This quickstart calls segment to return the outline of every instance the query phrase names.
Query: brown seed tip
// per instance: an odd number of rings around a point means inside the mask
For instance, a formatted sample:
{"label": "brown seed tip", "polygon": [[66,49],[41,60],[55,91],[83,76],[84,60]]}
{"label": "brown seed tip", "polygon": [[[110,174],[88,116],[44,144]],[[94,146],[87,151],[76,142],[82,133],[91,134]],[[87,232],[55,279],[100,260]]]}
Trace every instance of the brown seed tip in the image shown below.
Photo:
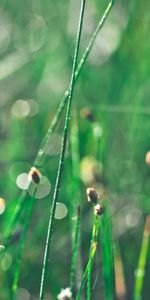
{"label": "brown seed tip", "polygon": [[34,167],[33,166],[29,172],[29,175],[34,183],[37,184],[39,184],[41,176],[41,174],[38,169],[37,169]]}
{"label": "brown seed tip", "polygon": [[149,150],[146,154],[145,161],[148,166],[150,166],[150,152]]}
{"label": "brown seed tip", "polygon": [[80,216],[81,214],[81,208],[80,204],[77,208],[77,215]]}
{"label": "brown seed tip", "polygon": [[82,110],[81,108],[80,114],[82,118],[85,118],[89,121],[93,123],[94,121],[95,123],[95,119],[91,111],[87,108],[83,108]]}
{"label": "brown seed tip", "polygon": [[99,196],[95,190],[94,188],[91,187],[87,188],[86,192],[87,196],[87,198],[88,202],[92,202],[90,203],[96,204],[99,198]]}
{"label": "brown seed tip", "polygon": [[95,216],[96,215],[98,215],[99,216],[103,214],[105,209],[103,205],[99,204],[97,204],[94,209]]}

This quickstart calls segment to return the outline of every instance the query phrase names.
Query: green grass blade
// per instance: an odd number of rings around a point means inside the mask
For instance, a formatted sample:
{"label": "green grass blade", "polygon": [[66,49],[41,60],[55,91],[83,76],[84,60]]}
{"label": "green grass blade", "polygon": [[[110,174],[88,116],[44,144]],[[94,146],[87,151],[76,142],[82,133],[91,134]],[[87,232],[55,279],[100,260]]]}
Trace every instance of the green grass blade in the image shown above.
{"label": "green grass blade", "polygon": [[65,154],[67,140],[68,134],[68,130],[70,118],[72,100],[73,96],[75,79],[75,74],[78,56],[82,29],[84,12],[85,8],[85,4],[86,0],[82,0],[81,4],[80,13],[79,23],[78,28],[76,42],[74,57],[72,72],[70,85],[69,92],[67,110],[64,129],[63,133],[62,144],[59,162],[58,170],[55,187],[50,214],[47,235],[46,244],[44,256],[42,273],[40,289],[40,295],[39,299],[42,300],[44,299],[45,285],[48,263],[48,257],[50,249],[51,242],[53,230],[54,218],[56,207],[56,202],[58,197],[60,186],[62,173],[63,169]]}
{"label": "green grass blade", "polygon": [[19,276],[21,260],[22,258],[22,254],[24,246],[25,237],[28,227],[29,222],[35,200],[35,195],[37,188],[36,188],[34,192],[33,196],[28,198],[28,203],[27,210],[25,218],[25,223],[24,221],[23,229],[21,235],[21,237],[19,243],[17,258],[16,265],[14,273],[14,277],[12,289],[14,300],[15,298],[16,293],[18,286]]}
{"label": "green grass blade", "polygon": [[5,235],[3,245],[4,243],[5,249],[6,249],[9,244],[10,241],[14,232],[15,227],[18,223],[19,224],[20,219],[20,215],[23,208],[25,204],[25,202],[27,195],[27,191],[23,191],[20,196],[14,212],[9,224]]}
{"label": "green grass blade", "polygon": [[87,278],[88,276],[88,280],[87,299],[91,299],[89,298],[91,295],[91,271],[93,260],[94,259],[97,247],[97,241],[99,230],[100,225],[99,218],[96,216],[94,220],[94,223],[92,232],[91,243],[89,257],[88,263],[84,273],[83,276],[80,287],[77,293],[75,300],[79,300],[82,292],[82,289]]}
{"label": "green grass blade", "polygon": [[144,280],[146,263],[147,259],[149,243],[150,233],[150,217],[149,215],[146,219],[146,221],[143,236],[139,258],[137,269],[135,275],[135,284],[134,295],[133,299],[136,300],[141,300],[142,298],[142,294],[143,284]]}
{"label": "green grass blade", "polygon": [[102,218],[101,230],[102,248],[102,252],[103,272],[103,276],[105,288],[105,300],[114,300],[115,296],[115,279],[114,264],[113,247],[111,231],[110,217],[107,205],[106,205],[105,209],[105,213],[103,217]]}
{"label": "green grass blade", "polygon": [[98,232],[99,228],[99,221],[97,216],[95,216],[95,219],[93,229],[91,241],[91,244],[89,258],[89,267],[87,273],[87,300],[90,300],[91,298],[91,284],[92,266],[93,258],[91,261],[90,258],[92,255],[93,247],[94,243],[97,243]]}
{"label": "green grass blade", "polygon": [[[41,161],[45,153],[45,150],[49,142],[50,138],[56,127],[64,108],[67,102],[69,95],[69,88],[65,93],[63,98],[61,101],[55,116],[44,138],[42,142],[36,158],[34,164],[36,167],[40,167],[38,166],[41,165]],[[99,32],[103,26],[113,6],[114,2],[115,1],[110,1],[106,9],[97,26],[87,46],[79,63],[75,72],[74,83],[75,84],[78,79],[81,72],[94,44],[96,38]]]}
{"label": "green grass blade", "polygon": [[78,207],[77,218],[75,228],[74,240],[73,247],[71,263],[70,280],[70,286],[72,293],[73,296],[75,292],[75,275],[76,267],[77,257],[77,253],[79,241],[79,233],[81,217],[81,210],[80,206]]}

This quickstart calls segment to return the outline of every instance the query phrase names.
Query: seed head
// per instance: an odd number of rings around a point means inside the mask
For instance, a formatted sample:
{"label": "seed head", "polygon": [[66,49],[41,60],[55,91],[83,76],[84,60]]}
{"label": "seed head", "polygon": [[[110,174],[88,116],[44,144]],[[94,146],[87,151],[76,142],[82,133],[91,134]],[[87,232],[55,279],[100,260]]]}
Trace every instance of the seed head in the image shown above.
{"label": "seed head", "polygon": [[95,216],[96,215],[98,215],[99,216],[103,214],[105,209],[103,205],[99,204],[97,204],[94,209]]}
{"label": "seed head", "polygon": [[94,204],[94,206],[97,202],[99,198],[99,196],[95,190],[94,188],[90,187],[89,188],[88,187],[86,191],[87,197],[88,202],[90,202]]}
{"label": "seed head", "polygon": [[91,111],[87,108],[83,108],[80,113],[81,115],[81,117],[85,118],[92,123],[95,122],[95,119]]}
{"label": "seed head", "polygon": [[29,175],[34,183],[37,184],[39,184],[41,176],[41,174],[38,169],[37,169],[34,167],[33,166],[29,172]]}

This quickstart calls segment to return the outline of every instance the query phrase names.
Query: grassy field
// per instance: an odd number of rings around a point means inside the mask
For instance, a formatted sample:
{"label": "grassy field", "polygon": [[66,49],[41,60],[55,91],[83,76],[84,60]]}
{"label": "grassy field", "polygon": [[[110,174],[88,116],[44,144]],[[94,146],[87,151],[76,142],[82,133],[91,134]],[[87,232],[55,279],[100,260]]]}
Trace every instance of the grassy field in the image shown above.
{"label": "grassy field", "polygon": [[149,242],[150,226],[150,119],[149,92],[150,62],[149,58],[150,44],[149,36],[150,14],[150,5],[148,0],[117,1],[95,0],[47,1],[33,0],[22,3],[18,0],[12,1],[1,0],[0,6],[0,169],[0,300],[85,300],[149,300],[150,256],[150,247]]}

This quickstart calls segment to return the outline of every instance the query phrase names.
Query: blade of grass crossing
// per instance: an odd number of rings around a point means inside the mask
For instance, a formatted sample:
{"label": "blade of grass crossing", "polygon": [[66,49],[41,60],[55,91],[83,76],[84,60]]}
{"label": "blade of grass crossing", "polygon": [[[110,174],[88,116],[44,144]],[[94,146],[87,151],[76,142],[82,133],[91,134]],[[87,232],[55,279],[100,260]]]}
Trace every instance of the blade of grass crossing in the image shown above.
{"label": "blade of grass crossing", "polygon": [[[34,166],[37,167],[42,166],[42,160],[45,154],[45,151],[48,144],[50,140],[51,136],[55,129],[58,123],[58,122],[67,102],[69,95],[69,91],[67,90],[64,95],[63,99],[61,101],[57,111],[47,132],[45,136],[42,141],[41,145],[34,162]],[[74,83],[74,85],[77,80],[78,79],[80,74],[87,59],[92,48],[96,38],[99,32],[103,26],[113,6],[114,2],[115,1],[110,1],[106,9],[97,26],[81,59],[76,70]],[[7,240],[8,243],[10,240],[15,227],[18,222],[19,218],[19,216],[23,208],[26,197],[27,192],[23,192],[18,200],[15,211],[10,222],[4,241]]]}
{"label": "blade of grass crossing", "polygon": [[48,227],[46,243],[44,256],[42,273],[40,289],[40,294],[39,299],[42,300],[44,299],[45,287],[45,282],[47,273],[48,263],[48,259],[50,248],[53,230],[54,218],[56,207],[56,203],[58,196],[59,193],[62,174],[64,162],[66,146],[68,134],[68,130],[70,119],[71,107],[74,89],[75,78],[75,74],[78,56],[80,43],[82,29],[84,12],[85,8],[85,4],[86,0],[82,0],[81,4],[80,13],[79,23],[78,28],[76,42],[74,57],[72,72],[72,74],[70,84],[68,100],[66,117],[65,122],[65,124],[63,134],[61,151],[60,156],[58,169],[55,187],[54,192],[50,214]]}
{"label": "blade of grass crossing", "polygon": [[[55,116],[44,138],[42,142],[36,158],[34,164],[37,168],[38,167],[41,165],[41,161],[45,153],[45,150],[49,142],[50,138],[56,127],[65,106],[67,102],[69,95],[69,89],[65,92],[64,96],[61,101]],[[110,1],[106,9],[97,26],[85,50],[75,72],[74,83],[75,84],[79,77],[81,72],[94,44],[95,40],[97,36],[104,24],[113,6],[115,1]]]}

